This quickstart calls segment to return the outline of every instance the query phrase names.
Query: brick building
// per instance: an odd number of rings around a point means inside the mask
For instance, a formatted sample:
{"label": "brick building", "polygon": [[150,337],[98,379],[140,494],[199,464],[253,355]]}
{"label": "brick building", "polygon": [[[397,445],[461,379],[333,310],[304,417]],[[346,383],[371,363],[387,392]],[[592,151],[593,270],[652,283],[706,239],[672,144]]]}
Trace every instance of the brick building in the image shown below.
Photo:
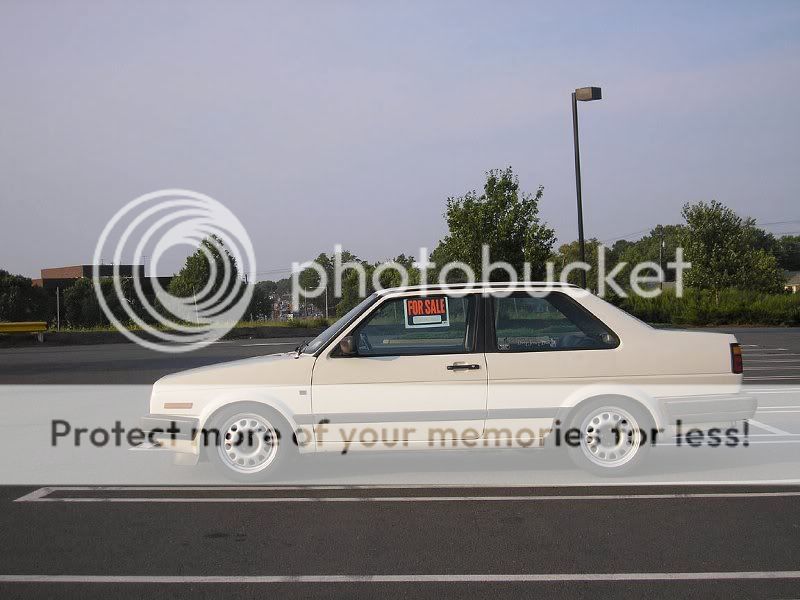
{"label": "brick building", "polygon": [[[34,285],[53,292],[57,289],[63,290],[69,287],[81,278],[92,278],[95,265],[77,265],[71,266],[40,269],[41,278],[31,280]],[[154,295],[150,276],[146,278],[144,265],[118,265],[119,276],[123,278],[139,278],[142,289],[146,296]],[[114,265],[98,265],[100,277],[112,277],[114,273]],[[167,288],[172,277],[156,277],[162,287]]]}

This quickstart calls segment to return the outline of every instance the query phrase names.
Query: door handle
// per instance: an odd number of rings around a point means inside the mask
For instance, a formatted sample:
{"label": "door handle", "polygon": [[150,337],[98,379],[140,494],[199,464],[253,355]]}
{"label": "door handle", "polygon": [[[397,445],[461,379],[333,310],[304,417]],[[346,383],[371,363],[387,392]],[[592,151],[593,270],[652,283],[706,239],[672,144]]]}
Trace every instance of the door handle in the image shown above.
{"label": "door handle", "polygon": [[480,364],[475,364],[455,363],[451,365],[447,365],[446,369],[452,371],[469,370],[476,370],[480,369]]}

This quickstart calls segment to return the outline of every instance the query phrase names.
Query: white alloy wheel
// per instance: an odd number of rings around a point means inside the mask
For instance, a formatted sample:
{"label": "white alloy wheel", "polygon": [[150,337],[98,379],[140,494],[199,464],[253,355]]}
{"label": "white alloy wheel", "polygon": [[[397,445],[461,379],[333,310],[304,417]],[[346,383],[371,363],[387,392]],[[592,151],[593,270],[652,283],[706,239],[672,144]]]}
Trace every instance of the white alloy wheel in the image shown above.
{"label": "white alloy wheel", "polygon": [[585,458],[595,465],[612,470],[621,467],[634,459],[642,445],[641,425],[630,411],[614,406],[602,406],[593,409],[587,413],[580,423],[579,429],[581,436],[580,448]]}
{"label": "white alloy wheel", "polygon": [[221,439],[217,447],[220,461],[226,468],[238,474],[245,475],[251,475],[262,472],[274,462],[279,450],[279,438],[275,428],[265,416],[252,413],[237,413],[225,419],[219,429]]}

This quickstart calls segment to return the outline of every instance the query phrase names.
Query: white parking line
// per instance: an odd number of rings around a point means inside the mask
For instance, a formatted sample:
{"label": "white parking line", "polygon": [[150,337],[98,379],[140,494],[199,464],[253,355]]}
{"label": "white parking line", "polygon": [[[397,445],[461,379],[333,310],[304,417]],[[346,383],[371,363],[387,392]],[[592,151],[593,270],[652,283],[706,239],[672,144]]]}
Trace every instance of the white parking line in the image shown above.
{"label": "white parking line", "polygon": [[[239,497],[116,497],[106,496],[84,497],[49,497],[48,494],[59,491],[60,488],[43,488],[49,491],[45,494],[40,494],[34,497],[30,494],[17,499],[16,502],[113,503],[308,503],[383,502],[399,503],[414,502],[517,502],[580,501],[646,500],[722,499],[774,498],[781,497],[800,497],[800,491],[764,492],[726,492],[692,493],[576,495],[488,496],[474,495],[462,496],[351,496]],[[154,488],[150,491],[176,491],[176,488]],[[134,488],[120,488],[127,491],[141,491]],[[781,483],[796,482],[800,480],[786,480]],[[179,487],[177,491],[184,491],[189,489]],[[204,488],[207,490],[219,490],[220,488]]]}
{"label": "white parking line", "polygon": [[791,433],[753,419],[749,419],[750,424],[776,435],[789,436],[793,435]]}
{"label": "white parking line", "polygon": [[800,366],[777,366],[775,367],[748,367],[747,370],[750,371],[758,370],[773,371],[785,371],[800,370]]}
{"label": "white parking line", "polygon": [[751,376],[753,377],[744,376],[744,381],[755,380],[779,380],[792,379],[790,380],[800,379],[800,376],[784,375],[786,376],[780,375],[774,376]]}
{"label": "white parking line", "polygon": [[755,580],[800,579],[800,570],[788,571],[720,571],[698,572],[640,572],[618,573],[523,573],[501,574],[492,573],[478,574],[389,574],[355,575],[207,575],[200,576],[184,575],[27,575],[0,575],[0,583],[65,583],[78,584],[82,583],[119,584],[232,584],[341,583],[504,583],[527,582],[582,582],[605,581],[687,581],[710,580]]}
{"label": "white parking line", "polygon": [[33,491],[30,493],[15,500],[17,502],[28,502],[37,501],[51,493],[54,489],[50,487],[43,487]]}
{"label": "white parking line", "polygon": [[788,363],[792,364],[795,363],[800,363],[800,358],[775,360],[763,359],[760,358],[756,359],[748,359],[748,363],[765,363],[769,364]]}
{"label": "white parking line", "polygon": [[[758,350],[752,350],[746,349],[742,351],[752,353],[755,352],[776,352],[787,351],[790,349],[779,347],[773,347],[775,348],[769,347],[749,346],[753,348],[758,348]],[[746,346],[742,348],[747,348]]]}

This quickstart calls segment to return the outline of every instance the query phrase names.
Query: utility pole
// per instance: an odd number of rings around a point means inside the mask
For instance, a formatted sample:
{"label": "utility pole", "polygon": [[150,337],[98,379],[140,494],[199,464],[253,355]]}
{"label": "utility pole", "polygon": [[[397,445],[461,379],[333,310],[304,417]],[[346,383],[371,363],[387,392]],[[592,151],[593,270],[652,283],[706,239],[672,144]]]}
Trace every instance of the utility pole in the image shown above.
{"label": "utility pole", "polygon": [[[585,101],[600,100],[602,97],[601,92],[601,88],[597,87],[577,88],[571,95],[573,123],[574,148],[575,164],[578,226],[580,257],[581,262],[585,263],[585,244],[583,220],[581,177],[578,125],[577,101]],[[586,270],[580,269],[581,276],[582,288],[586,289]]]}
{"label": "utility pole", "polygon": [[663,227],[659,227],[660,238],[659,249],[659,266],[661,271],[660,284],[660,289],[663,291],[664,276],[663,265],[664,236]]}
{"label": "utility pole", "polygon": [[196,291],[194,286],[192,286],[193,290],[193,296],[195,312],[196,324],[200,325],[199,324],[199,318],[197,308],[196,295]]}
{"label": "utility pole", "polygon": [[57,314],[57,331],[60,331],[60,287],[56,287],[56,294]]}
{"label": "utility pole", "polygon": [[326,285],[325,292],[325,316],[326,320],[329,316],[328,305],[328,289]]}

